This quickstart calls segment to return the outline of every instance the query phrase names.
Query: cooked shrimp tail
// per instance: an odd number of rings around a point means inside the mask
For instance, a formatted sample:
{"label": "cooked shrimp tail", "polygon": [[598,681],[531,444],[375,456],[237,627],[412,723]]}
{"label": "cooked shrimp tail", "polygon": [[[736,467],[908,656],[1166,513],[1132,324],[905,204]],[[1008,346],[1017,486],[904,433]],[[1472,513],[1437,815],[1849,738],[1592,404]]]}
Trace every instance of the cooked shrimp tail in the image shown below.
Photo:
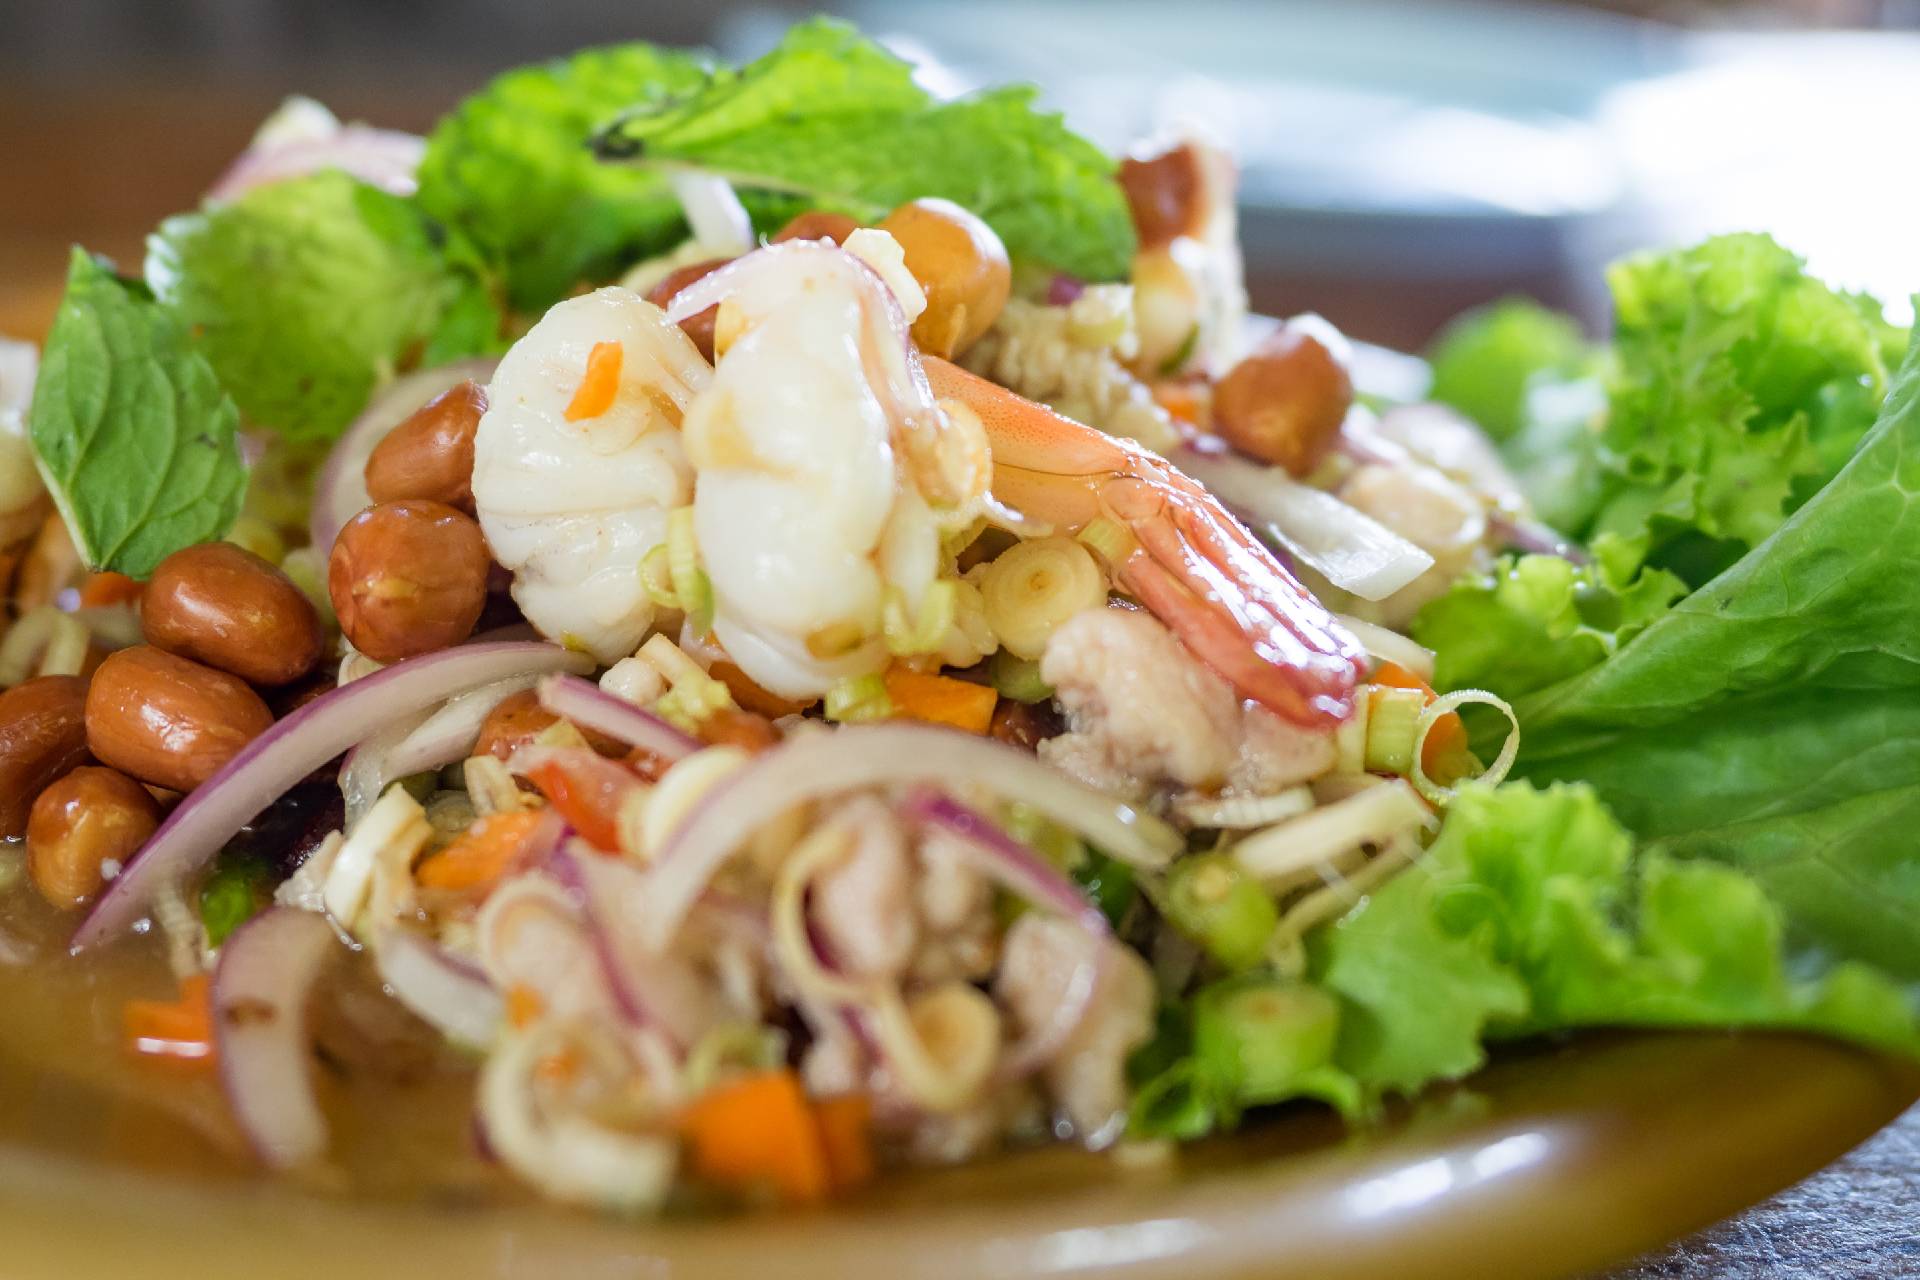
{"label": "cooked shrimp tail", "polygon": [[1025,516],[1078,530],[1104,515],[1128,528],[1136,542],[1117,567],[1121,584],[1165,623],[1188,649],[1245,695],[1302,727],[1329,727],[1347,718],[1363,667],[1362,647],[1277,559],[1196,482],[1164,460],[1128,442],[1105,435],[935,357],[923,357],[936,396],[962,402],[981,419],[992,447],[994,498]]}

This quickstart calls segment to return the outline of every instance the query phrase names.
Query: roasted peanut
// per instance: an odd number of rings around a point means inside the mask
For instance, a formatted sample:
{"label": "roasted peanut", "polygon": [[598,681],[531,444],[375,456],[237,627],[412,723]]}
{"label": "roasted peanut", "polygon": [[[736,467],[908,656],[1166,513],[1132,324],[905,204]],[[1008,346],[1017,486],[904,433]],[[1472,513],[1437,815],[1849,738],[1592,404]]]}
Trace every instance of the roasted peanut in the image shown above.
{"label": "roasted peanut", "polygon": [[279,568],[256,554],[227,542],[194,545],[171,554],[159,564],[146,590],[142,614],[143,631],[148,643],[178,656],[189,658],[261,685],[284,685],[309,673],[320,658],[325,640],[315,606]]}
{"label": "roasted peanut", "polygon": [[406,499],[424,499],[440,502],[472,515],[475,509],[471,485],[476,429],[488,406],[485,388],[469,379],[435,397],[390,431],[374,449],[363,469],[367,490],[375,503]]}
{"label": "roasted peanut", "polygon": [[357,650],[376,661],[388,663],[455,645],[470,635],[485,605],[491,558],[476,521],[443,503],[407,499],[372,506],[349,521],[338,536],[329,562],[328,591],[343,631]]}
{"label": "roasted peanut", "polygon": [[85,726],[86,680],[71,676],[44,676],[24,682],[0,694],[0,839],[13,839],[25,835],[30,807],[37,795],[53,781],[86,761],[88,752]]}
{"label": "roasted peanut", "polygon": [[1142,250],[1159,248],[1181,236],[1198,234],[1205,220],[1205,176],[1200,152],[1192,143],[1182,143],[1156,155],[1122,160],[1117,176],[1126,196]]}
{"label": "roasted peanut", "polygon": [[205,781],[272,724],[272,715],[261,698],[238,677],[143,644],[111,654],[95,673],[86,698],[87,742],[95,758],[153,786],[187,793]]}
{"label": "roasted peanut", "polygon": [[1321,322],[1290,321],[1232,369],[1215,387],[1212,405],[1214,429],[1240,452],[1281,466],[1298,478],[1307,476],[1319,465],[1335,442],[1354,395],[1349,372],[1335,349],[1341,345],[1337,335]]}
{"label": "roasted peanut", "polygon": [[793,240],[829,240],[838,245],[843,244],[848,235],[859,228],[859,222],[849,215],[822,210],[809,210],[796,215],[771,238],[771,243],[781,243]]}
{"label": "roasted peanut", "polygon": [[[694,263],[674,270],[656,284],[646,295],[647,300],[664,309],[682,289],[732,261],[726,258],[713,258]],[[679,322],[682,329],[709,362],[715,360],[715,327],[718,310],[717,304]]]}
{"label": "roasted peanut", "polygon": [[143,785],[113,769],[95,766],[76,768],[43,791],[32,807],[27,833],[27,865],[29,876],[42,895],[57,908],[69,909],[83,904],[98,893],[105,881],[104,862],[125,863],[151,836],[160,822],[159,807]]}
{"label": "roasted peanut", "polygon": [[912,325],[912,337],[924,352],[949,359],[969,348],[998,318],[1011,292],[1011,266],[1003,243],[983,220],[953,202],[925,197],[899,206],[878,225],[901,244],[907,269],[927,294],[927,307]]}

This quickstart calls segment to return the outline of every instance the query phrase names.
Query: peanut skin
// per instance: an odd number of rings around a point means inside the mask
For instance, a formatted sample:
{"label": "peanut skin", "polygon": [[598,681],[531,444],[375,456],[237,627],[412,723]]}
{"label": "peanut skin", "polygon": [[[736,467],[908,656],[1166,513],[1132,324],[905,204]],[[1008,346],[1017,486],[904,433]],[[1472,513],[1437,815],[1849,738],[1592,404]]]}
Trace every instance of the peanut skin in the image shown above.
{"label": "peanut skin", "polygon": [[58,778],[87,761],[88,753],[85,717],[87,681],[76,676],[45,676],[26,681],[0,694],[0,839],[15,839],[26,833],[30,807],[40,792]]}
{"label": "peanut skin", "polygon": [[94,757],[144,783],[186,793],[207,780],[272,724],[272,715],[260,697],[238,677],[143,644],[110,655],[95,674],[86,698],[86,738]]}
{"label": "peanut skin", "polygon": [[[727,264],[731,259],[715,258],[697,262],[675,270],[665,277],[646,294],[647,300],[665,309],[682,289]],[[681,328],[710,363],[715,360],[715,329],[718,307],[713,306],[681,321]]]}
{"label": "peanut skin", "polygon": [[419,498],[442,503],[470,515],[475,511],[471,486],[475,433],[488,405],[485,389],[470,379],[433,398],[390,432],[371,453],[364,471],[368,493],[376,503]]}
{"label": "peanut skin", "polygon": [[357,650],[386,664],[455,645],[470,635],[485,605],[491,558],[477,522],[451,507],[432,501],[402,500],[369,507],[344,526],[332,550],[328,578],[329,593],[344,633]]}
{"label": "peanut skin", "polygon": [[207,543],[179,550],[160,563],[145,593],[142,618],[145,637],[154,646],[219,669],[258,685],[283,685],[310,673],[320,657],[325,638],[317,611],[296,585],[273,564],[249,551],[228,543]]}
{"label": "peanut skin", "polygon": [[78,907],[98,894],[105,881],[102,863],[110,860],[123,864],[152,836],[161,818],[158,805],[144,787],[126,775],[109,768],[93,766],[76,769],[47,788],[33,804],[27,834],[27,866],[32,882],[52,905],[64,909]]}

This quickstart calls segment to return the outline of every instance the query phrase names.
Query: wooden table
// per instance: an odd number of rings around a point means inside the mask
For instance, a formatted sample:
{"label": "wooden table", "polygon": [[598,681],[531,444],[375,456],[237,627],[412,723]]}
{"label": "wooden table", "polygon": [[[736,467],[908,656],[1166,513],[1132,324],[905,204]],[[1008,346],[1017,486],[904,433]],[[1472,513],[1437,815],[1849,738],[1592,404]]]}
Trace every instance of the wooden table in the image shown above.
{"label": "wooden table", "polygon": [[[187,207],[245,142],[253,125],[278,99],[274,88],[213,91],[170,85],[131,85],[84,94],[33,92],[0,85],[0,156],[7,160],[8,180],[0,183],[0,335],[35,336],[44,332],[57,304],[69,244],[78,241],[137,272],[145,231],[168,213]],[[1920,1109],[1844,1160],[1762,1206],[1609,1275],[1609,1280],[1784,1280],[1788,1277],[1855,1280],[1920,1277]],[[359,115],[404,127],[422,127],[452,90],[384,101],[378,92],[332,95],[345,116]],[[1402,297],[1353,300],[1357,315],[1405,313]],[[1359,334],[1385,341],[1416,342],[1420,335],[1397,331]]]}

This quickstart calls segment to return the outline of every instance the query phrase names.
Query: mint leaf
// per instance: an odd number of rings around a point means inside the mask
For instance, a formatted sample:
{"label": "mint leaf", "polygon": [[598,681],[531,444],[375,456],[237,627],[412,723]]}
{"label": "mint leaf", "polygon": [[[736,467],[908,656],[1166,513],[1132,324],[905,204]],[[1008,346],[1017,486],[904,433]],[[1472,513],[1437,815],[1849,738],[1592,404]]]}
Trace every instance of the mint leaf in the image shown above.
{"label": "mint leaf", "polygon": [[587,145],[592,133],[626,109],[665,102],[673,95],[695,92],[706,82],[711,64],[698,55],[637,43],[584,51],[566,59],[509,71],[460,104],[431,134],[419,173],[418,203],[429,215],[466,235],[501,271],[509,300],[520,310],[541,311],[583,279],[606,279],[633,260],[663,250],[685,233],[679,205],[660,174],[597,162]]}
{"label": "mint leaf", "polygon": [[74,250],[66,291],[46,345],[30,414],[30,436],[44,476],[82,556],[89,565],[144,578],[174,549],[223,536],[240,509],[247,476],[237,445],[238,412],[179,318],[155,303],[142,285],[120,281],[107,264]]}
{"label": "mint leaf", "polygon": [[429,337],[460,285],[443,260],[427,224],[413,205],[334,170],[258,187],[237,201],[170,218],[149,239],[146,276],[155,294],[182,318],[236,403],[251,422],[296,439],[333,436],[362,409],[372,389],[414,345]]}
{"label": "mint leaf", "polygon": [[699,89],[674,102],[641,105],[605,132],[597,142],[602,155],[652,164],[690,165],[720,173],[741,186],[804,194],[815,204],[874,220],[908,199],[946,197],[978,214],[1002,237],[1010,253],[1094,280],[1124,278],[1135,246],[1131,219],[1110,158],[1066,127],[1059,116],[1036,109],[1031,87],[998,89],[942,104],[914,83],[910,67],[843,24],[818,18],[793,28],[778,48],[737,72],[716,73]]}

